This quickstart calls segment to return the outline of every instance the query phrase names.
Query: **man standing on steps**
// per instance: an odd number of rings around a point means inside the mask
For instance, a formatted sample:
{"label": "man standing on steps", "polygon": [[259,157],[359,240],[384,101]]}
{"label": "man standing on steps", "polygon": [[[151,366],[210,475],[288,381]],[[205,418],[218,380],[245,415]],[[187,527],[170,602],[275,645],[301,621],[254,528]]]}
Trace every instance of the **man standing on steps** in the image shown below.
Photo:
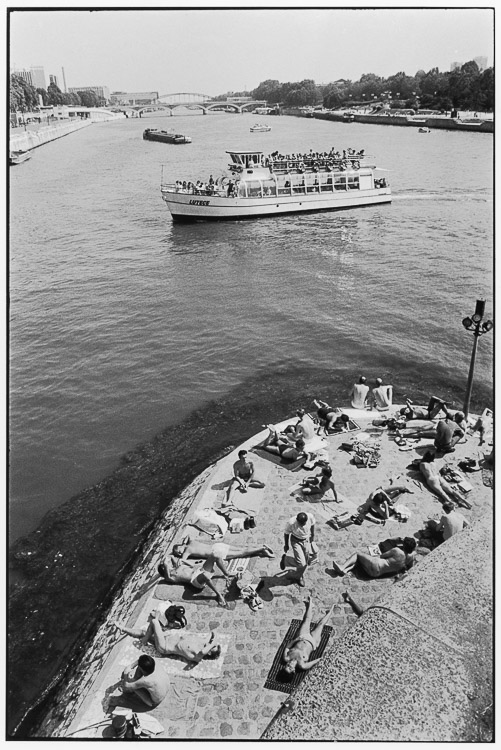
{"label": "man standing on steps", "polygon": [[298,576],[298,586],[305,587],[304,574],[308,565],[315,562],[317,555],[311,546],[314,541],[315,529],[315,517],[310,513],[300,512],[296,516],[291,518],[286,524],[284,532],[284,553],[280,565],[280,569],[285,570],[285,557],[290,545],[294,555]]}
{"label": "man standing on steps", "polygon": [[350,393],[352,407],[358,409],[366,409],[368,406],[367,401],[367,397],[369,392],[369,388],[366,384],[366,378],[360,375],[359,382],[354,384],[351,394]]}

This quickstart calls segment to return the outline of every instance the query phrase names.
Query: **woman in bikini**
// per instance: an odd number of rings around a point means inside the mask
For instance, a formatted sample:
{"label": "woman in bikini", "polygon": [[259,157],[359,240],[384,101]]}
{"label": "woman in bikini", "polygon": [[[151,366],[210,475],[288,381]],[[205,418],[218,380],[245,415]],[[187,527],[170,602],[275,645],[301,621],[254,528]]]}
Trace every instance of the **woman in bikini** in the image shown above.
{"label": "woman in bikini", "polygon": [[319,658],[308,661],[309,656],[319,647],[323,628],[327,623],[333,612],[334,604],[321,620],[317,624],[310,633],[312,614],[311,594],[305,602],[306,608],[302,623],[297,636],[285,649],[283,655],[283,660],[284,664],[283,671],[290,676],[294,674],[296,669],[309,670],[321,660]]}

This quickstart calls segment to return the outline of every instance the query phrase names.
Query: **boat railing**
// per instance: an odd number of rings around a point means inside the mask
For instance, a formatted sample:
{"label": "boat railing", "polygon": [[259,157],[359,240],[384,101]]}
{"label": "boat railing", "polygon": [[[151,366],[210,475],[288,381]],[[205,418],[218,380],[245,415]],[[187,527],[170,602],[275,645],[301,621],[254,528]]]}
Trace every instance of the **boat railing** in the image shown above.
{"label": "boat railing", "polygon": [[344,156],[310,158],[302,159],[276,160],[268,159],[264,160],[264,166],[268,167],[271,172],[300,172],[333,171],[337,170],[342,171],[353,168],[358,169],[363,167],[374,168],[374,157],[366,155],[363,152]]}

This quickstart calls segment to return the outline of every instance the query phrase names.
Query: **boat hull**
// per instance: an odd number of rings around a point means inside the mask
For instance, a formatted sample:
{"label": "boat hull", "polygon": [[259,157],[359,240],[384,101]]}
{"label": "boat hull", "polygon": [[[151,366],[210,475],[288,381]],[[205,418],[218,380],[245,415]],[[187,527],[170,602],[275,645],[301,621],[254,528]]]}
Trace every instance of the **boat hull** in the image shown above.
{"label": "boat hull", "polygon": [[339,210],[382,204],[391,202],[391,190],[386,188],[368,190],[354,194],[348,191],[320,195],[316,197],[294,195],[290,196],[251,198],[236,198],[163,192],[162,196],[168,207],[174,221],[184,222],[238,220],[294,213],[302,213]]}

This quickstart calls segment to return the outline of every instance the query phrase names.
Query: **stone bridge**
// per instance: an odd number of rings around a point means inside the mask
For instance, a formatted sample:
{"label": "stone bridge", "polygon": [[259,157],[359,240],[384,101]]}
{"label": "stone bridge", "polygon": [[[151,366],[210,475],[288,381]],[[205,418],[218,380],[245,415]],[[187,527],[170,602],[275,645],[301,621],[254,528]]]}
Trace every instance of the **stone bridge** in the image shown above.
{"label": "stone bridge", "polygon": [[237,98],[225,100],[213,100],[209,95],[192,93],[161,94],[156,102],[150,104],[134,105],[115,105],[113,109],[132,113],[136,116],[140,116],[146,112],[159,111],[164,110],[172,115],[174,110],[183,108],[191,110],[200,110],[204,116],[212,111],[221,111],[235,113],[251,112],[258,108],[267,106],[267,102],[263,100],[242,100]]}

